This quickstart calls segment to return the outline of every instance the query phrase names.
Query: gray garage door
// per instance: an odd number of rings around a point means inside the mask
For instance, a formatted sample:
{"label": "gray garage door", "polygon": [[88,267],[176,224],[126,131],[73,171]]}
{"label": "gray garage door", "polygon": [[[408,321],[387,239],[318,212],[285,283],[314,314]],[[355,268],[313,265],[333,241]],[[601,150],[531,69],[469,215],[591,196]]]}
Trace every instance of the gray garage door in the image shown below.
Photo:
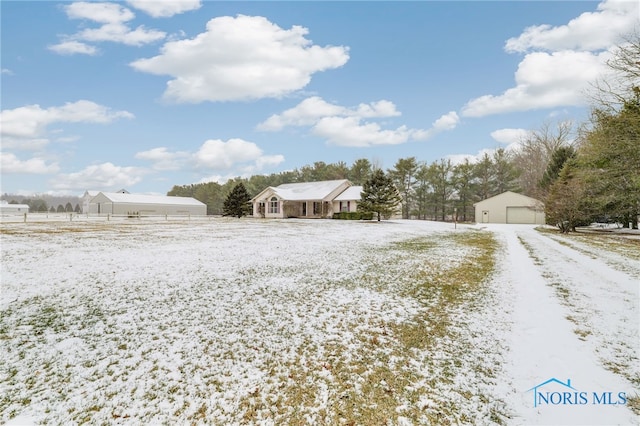
{"label": "gray garage door", "polygon": [[507,223],[514,224],[536,224],[536,214],[535,210],[527,207],[507,207]]}

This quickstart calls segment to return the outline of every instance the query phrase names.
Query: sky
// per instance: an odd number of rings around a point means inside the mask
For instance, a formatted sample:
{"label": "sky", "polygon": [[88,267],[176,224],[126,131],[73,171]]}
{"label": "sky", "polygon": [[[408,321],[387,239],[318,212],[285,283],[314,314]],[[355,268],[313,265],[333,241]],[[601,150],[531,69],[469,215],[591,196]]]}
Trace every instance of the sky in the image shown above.
{"label": "sky", "polygon": [[591,84],[606,73],[605,62],[622,37],[640,26],[640,3],[634,0],[576,1],[410,1],[402,2],[362,1],[326,2],[304,1],[173,1],[131,0],[119,2],[0,1],[1,10],[1,193],[80,195],[86,190],[128,190],[133,193],[164,194],[175,186],[287,171],[317,162],[350,164],[362,157],[387,170],[400,158],[412,157],[428,163],[446,158],[456,162],[500,148],[515,149],[527,132],[560,121],[584,122],[588,116]]}

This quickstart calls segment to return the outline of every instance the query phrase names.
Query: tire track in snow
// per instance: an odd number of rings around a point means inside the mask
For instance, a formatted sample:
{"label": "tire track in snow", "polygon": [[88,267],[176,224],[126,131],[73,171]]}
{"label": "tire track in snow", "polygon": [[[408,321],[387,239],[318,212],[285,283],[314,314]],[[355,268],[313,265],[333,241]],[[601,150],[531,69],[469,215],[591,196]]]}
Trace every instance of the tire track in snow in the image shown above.
{"label": "tire track in snow", "polygon": [[597,258],[593,258],[590,251],[584,255],[576,245],[569,246],[532,230],[528,232],[519,232],[519,237],[524,239],[534,251],[544,275],[548,280],[548,284],[554,287],[562,302],[570,311],[568,318],[575,326],[574,330],[582,339],[589,343],[605,367],[629,380],[636,388],[640,388],[639,327],[640,310],[639,306],[640,296],[638,280],[632,275],[635,270],[630,260],[629,269],[622,270],[622,260],[612,265],[611,255],[603,253]]}
{"label": "tire track in snow", "polygon": [[[496,280],[496,285],[501,286],[504,294],[506,320],[510,325],[510,330],[505,337],[510,350],[506,357],[504,385],[511,411],[511,424],[638,424],[638,420],[627,406],[575,405],[539,405],[534,408],[534,393],[529,389],[552,378],[564,381],[571,379],[573,386],[580,391],[627,391],[631,396],[633,387],[627,380],[605,368],[592,343],[582,340],[573,330],[575,325],[566,319],[572,312],[563,304],[552,286],[554,282],[575,286],[574,276],[582,286],[591,288],[600,284],[588,269],[583,274],[579,270],[593,260],[583,256],[565,254],[554,246],[559,244],[542,239],[532,227],[491,225],[488,229],[496,233],[505,246],[502,268]],[[593,309],[606,301],[593,300],[593,307],[587,304],[591,297],[576,297],[582,305]],[[618,327],[616,323],[603,323],[601,328],[611,331]],[[612,321],[609,315],[602,321]],[[630,346],[636,340],[626,341]],[[565,390],[553,388],[549,391]]]}

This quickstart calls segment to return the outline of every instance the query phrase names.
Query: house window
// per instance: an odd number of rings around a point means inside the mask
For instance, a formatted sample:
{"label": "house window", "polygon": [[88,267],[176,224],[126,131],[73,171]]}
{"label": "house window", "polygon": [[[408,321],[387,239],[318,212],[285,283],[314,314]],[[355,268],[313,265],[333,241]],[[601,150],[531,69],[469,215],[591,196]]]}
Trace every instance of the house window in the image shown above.
{"label": "house window", "polygon": [[276,197],[272,197],[270,200],[269,205],[269,213],[271,214],[275,214],[279,213],[279,203],[277,198]]}
{"label": "house window", "polygon": [[313,214],[316,215],[320,215],[321,213],[321,203],[319,202],[313,202]]}
{"label": "house window", "polygon": [[350,201],[346,201],[346,202],[341,201],[340,204],[340,211],[343,212],[349,212],[350,210]]}

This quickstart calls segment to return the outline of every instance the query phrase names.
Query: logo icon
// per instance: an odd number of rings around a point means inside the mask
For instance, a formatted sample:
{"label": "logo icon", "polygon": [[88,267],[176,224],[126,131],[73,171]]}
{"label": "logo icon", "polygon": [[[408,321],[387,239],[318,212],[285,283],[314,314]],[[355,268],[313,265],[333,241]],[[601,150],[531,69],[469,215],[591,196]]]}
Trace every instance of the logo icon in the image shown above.
{"label": "logo icon", "polygon": [[572,386],[570,378],[566,380],[566,383],[555,378],[551,378],[527,390],[526,392],[533,392],[534,398],[534,407],[545,405],[603,405],[624,405],[627,401],[626,392],[613,392],[609,391],[603,392],[593,392],[580,391]]}

